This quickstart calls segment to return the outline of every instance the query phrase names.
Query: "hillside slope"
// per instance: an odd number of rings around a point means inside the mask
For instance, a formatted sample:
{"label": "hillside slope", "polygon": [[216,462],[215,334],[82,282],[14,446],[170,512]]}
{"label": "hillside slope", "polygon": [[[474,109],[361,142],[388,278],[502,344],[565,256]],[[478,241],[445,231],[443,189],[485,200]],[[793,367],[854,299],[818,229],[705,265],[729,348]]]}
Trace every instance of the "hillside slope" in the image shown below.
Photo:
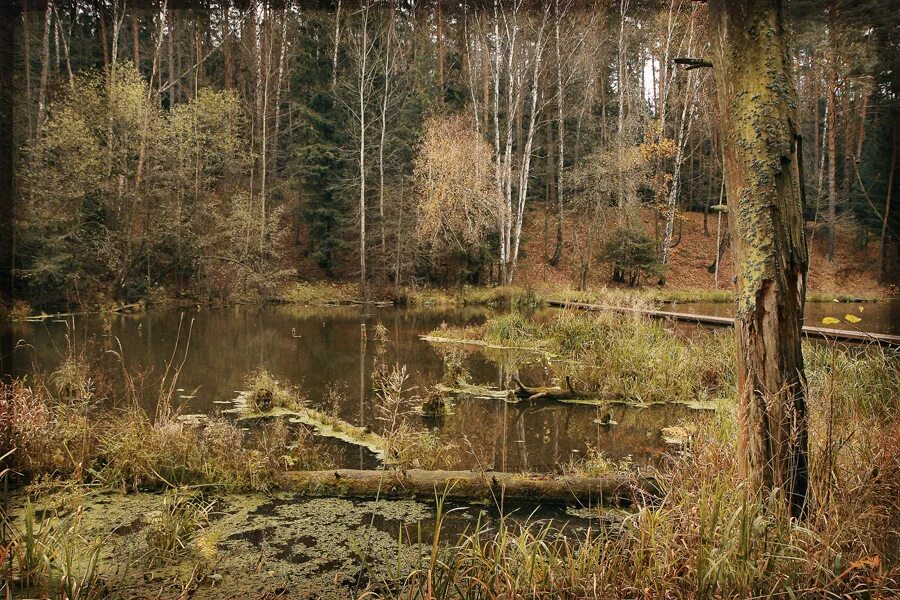
{"label": "hillside slope", "polygon": [[[877,282],[879,243],[874,241],[862,247],[857,243],[855,230],[848,226],[839,226],[834,260],[830,262],[825,259],[825,236],[820,232],[813,235],[811,225],[808,230],[810,245],[809,291],[866,295],[888,294],[889,288]],[[529,212],[525,226],[524,255],[517,278],[522,285],[542,283],[564,286],[575,286],[578,281],[578,248],[574,240],[584,238],[584,227],[573,214],[568,214],[565,222],[563,259],[557,267],[550,266],[544,257],[552,253],[555,240],[555,216],[547,214],[543,207],[536,207]],[[703,213],[684,213],[680,239],[672,252],[669,268],[666,276],[667,286],[673,289],[713,289],[715,277],[709,270],[714,261],[716,245],[716,216],[711,214],[708,221],[708,233],[704,233]],[[720,267],[718,288],[732,289],[733,267],[730,252],[726,251]],[[596,264],[591,268],[588,282],[589,286],[609,285],[609,266],[604,264]],[[647,233],[654,235],[652,218],[648,210],[644,215]]]}

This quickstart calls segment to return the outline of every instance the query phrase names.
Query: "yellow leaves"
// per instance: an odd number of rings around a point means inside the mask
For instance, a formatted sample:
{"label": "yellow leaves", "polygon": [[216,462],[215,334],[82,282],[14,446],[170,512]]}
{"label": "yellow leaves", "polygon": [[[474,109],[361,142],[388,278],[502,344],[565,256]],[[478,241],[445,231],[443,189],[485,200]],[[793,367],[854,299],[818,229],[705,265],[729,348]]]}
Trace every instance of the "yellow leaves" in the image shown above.
{"label": "yellow leaves", "polygon": [[[844,320],[848,323],[855,324],[860,323],[862,319],[853,314],[848,313],[844,316]],[[828,316],[830,317],[824,317],[821,322],[825,325],[835,325],[843,322],[838,318]]]}

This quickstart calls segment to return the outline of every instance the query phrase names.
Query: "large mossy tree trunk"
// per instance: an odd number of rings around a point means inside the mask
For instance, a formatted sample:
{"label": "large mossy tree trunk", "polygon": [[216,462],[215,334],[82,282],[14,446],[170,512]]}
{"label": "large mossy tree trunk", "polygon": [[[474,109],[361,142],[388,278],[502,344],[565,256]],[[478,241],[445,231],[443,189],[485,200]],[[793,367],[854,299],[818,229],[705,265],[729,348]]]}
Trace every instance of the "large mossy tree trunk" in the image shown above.
{"label": "large mossy tree trunk", "polygon": [[759,491],[782,490],[794,516],[802,516],[806,507],[808,484],[808,425],[801,334],[808,262],[803,213],[802,163],[796,93],[793,85],[785,0],[709,0],[710,34],[725,156],[725,172],[733,253],[737,282],[737,320],[739,417],[741,430],[740,448],[749,479]]}

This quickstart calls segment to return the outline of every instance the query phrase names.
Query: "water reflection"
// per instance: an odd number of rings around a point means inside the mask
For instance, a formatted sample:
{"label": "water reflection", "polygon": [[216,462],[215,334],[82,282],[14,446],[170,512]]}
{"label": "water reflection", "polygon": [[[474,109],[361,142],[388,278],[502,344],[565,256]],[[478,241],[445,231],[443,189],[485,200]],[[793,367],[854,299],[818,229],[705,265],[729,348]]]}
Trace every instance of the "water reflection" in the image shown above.
{"label": "water reflection", "polygon": [[[484,310],[459,310],[332,308],[270,306],[225,309],[152,310],[136,315],[89,315],[66,321],[15,324],[2,331],[7,339],[24,341],[15,352],[15,364],[4,361],[4,370],[21,376],[36,368],[49,373],[56,368],[70,344],[90,354],[97,365],[108,370],[125,368],[142,374],[142,403],[147,410],[154,410],[158,380],[167,361],[184,359],[176,400],[181,411],[215,413],[241,389],[245,374],[264,366],[284,383],[298,386],[314,407],[331,412],[350,422],[379,430],[380,422],[374,419],[371,375],[377,344],[373,337],[376,323],[388,329],[387,362],[407,365],[411,393],[425,394],[425,389],[443,377],[442,351],[418,338],[443,323],[454,326],[482,322],[490,314]],[[511,405],[498,400],[466,399],[456,401],[451,413],[437,421],[424,421],[425,426],[436,427],[442,440],[458,449],[454,468],[546,471],[584,455],[591,445],[600,449],[613,461],[629,457],[641,462],[655,462],[665,450],[658,430],[691,417],[690,409],[680,406],[658,406],[646,408],[612,407],[613,426],[603,425],[597,407],[543,402]],[[465,352],[465,367],[475,384],[505,386],[514,374],[532,385],[547,383],[548,369],[535,355]],[[341,453],[347,466],[370,467],[373,460],[362,451]]]}

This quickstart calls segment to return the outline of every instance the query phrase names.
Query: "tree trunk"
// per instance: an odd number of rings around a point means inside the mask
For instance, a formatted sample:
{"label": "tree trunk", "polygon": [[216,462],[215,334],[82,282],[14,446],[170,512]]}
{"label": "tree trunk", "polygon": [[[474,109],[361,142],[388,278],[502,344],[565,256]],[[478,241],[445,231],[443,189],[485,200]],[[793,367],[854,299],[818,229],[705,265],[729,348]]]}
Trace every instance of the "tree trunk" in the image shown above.
{"label": "tree trunk", "polygon": [[[33,106],[33,102],[31,76],[31,60],[30,45],[29,20],[27,2],[22,4],[22,15],[23,21],[22,32],[23,44],[25,91],[27,122],[27,129],[26,134],[29,138],[34,135]],[[3,49],[14,47],[10,44]]]}
{"label": "tree trunk", "polygon": [[366,298],[366,175],[365,165],[366,135],[366,85],[368,48],[369,44],[368,37],[368,2],[365,3],[362,25],[361,62],[359,66],[358,107],[359,113],[358,117],[359,129],[359,178],[360,246],[360,278],[361,292]]}
{"label": "tree trunk", "polygon": [[46,100],[49,72],[49,39],[52,16],[53,2],[48,2],[46,7],[42,40],[41,61],[41,70],[38,97],[37,129],[40,130],[46,110]]}
{"label": "tree trunk", "polygon": [[723,0],[710,0],[710,36],[714,50],[714,67],[725,157],[725,173],[737,282],[736,338],[738,347],[739,443],[743,464],[755,489],[783,492],[794,516],[805,514],[808,485],[808,425],[801,334],[808,262],[803,213],[802,145],[797,129],[796,94],[793,86],[790,43],[788,37],[786,0],[748,0],[740,3]]}
{"label": "tree trunk", "polygon": [[174,54],[174,10],[167,11],[168,23],[168,87],[169,109],[175,107],[177,79]]}
{"label": "tree trunk", "polygon": [[444,30],[443,8],[441,0],[436,0],[437,50],[438,73],[439,79],[439,102],[442,106],[445,100],[446,88],[445,72],[446,52]]}
{"label": "tree trunk", "polygon": [[100,39],[104,63],[104,72],[108,71],[110,61],[108,45],[108,37],[107,33],[105,9],[101,7],[98,12],[98,16],[100,29]]}
{"label": "tree trunk", "polygon": [[[14,226],[15,192],[15,181],[13,176],[15,164],[15,135],[14,128],[15,118],[14,73],[16,53],[16,26],[20,22],[22,7],[17,0],[4,2],[0,14],[0,301],[11,298],[13,294]],[[3,356],[7,354],[8,347],[0,347]]]}
{"label": "tree trunk", "polygon": [[224,59],[224,87],[228,90],[233,89],[234,85],[234,64],[233,41],[231,38],[230,13],[230,7],[227,3],[223,3],[223,36],[222,47]]}
{"label": "tree trunk", "polygon": [[879,260],[879,282],[884,283],[886,278],[887,232],[894,182],[894,176],[896,168],[897,154],[898,128],[895,123],[893,130],[891,159],[889,170],[881,234],[881,242]]}
{"label": "tree trunk", "polygon": [[339,49],[340,45],[340,24],[341,0],[338,0],[335,15],[335,23],[333,45],[332,68],[332,89],[336,88]]}
{"label": "tree trunk", "polygon": [[138,18],[136,10],[134,8],[131,15],[132,35],[133,58],[136,71],[140,74],[140,55],[139,32]]}
{"label": "tree trunk", "polygon": [[826,258],[829,262],[833,260],[835,249],[837,188],[836,179],[836,162],[837,156],[835,122],[835,88],[836,84],[835,77],[834,57],[832,56],[831,63],[829,67],[826,111],[828,168],[827,174],[828,178],[828,192],[827,225],[828,234],[826,252]]}
{"label": "tree trunk", "polygon": [[[555,164],[551,162],[551,167],[556,166],[554,186],[557,206],[557,216],[556,239],[554,252],[549,262],[553,266],[557,266],[562,258],[563,244],[564,211],[563,206],[564,200],[563,181],[565,157],[564,138],[565,133],[564,112],[564,89],[563,82],[560,35],[561,22],[559,0],[555,0],[555,47],[557,74],[557,127],[558,155]],[[551,136],[548,136],[548,146],[552,146]],[[554,172],[547,175],[553,180]],[[548,152],[552,157],[552,147]]]}

